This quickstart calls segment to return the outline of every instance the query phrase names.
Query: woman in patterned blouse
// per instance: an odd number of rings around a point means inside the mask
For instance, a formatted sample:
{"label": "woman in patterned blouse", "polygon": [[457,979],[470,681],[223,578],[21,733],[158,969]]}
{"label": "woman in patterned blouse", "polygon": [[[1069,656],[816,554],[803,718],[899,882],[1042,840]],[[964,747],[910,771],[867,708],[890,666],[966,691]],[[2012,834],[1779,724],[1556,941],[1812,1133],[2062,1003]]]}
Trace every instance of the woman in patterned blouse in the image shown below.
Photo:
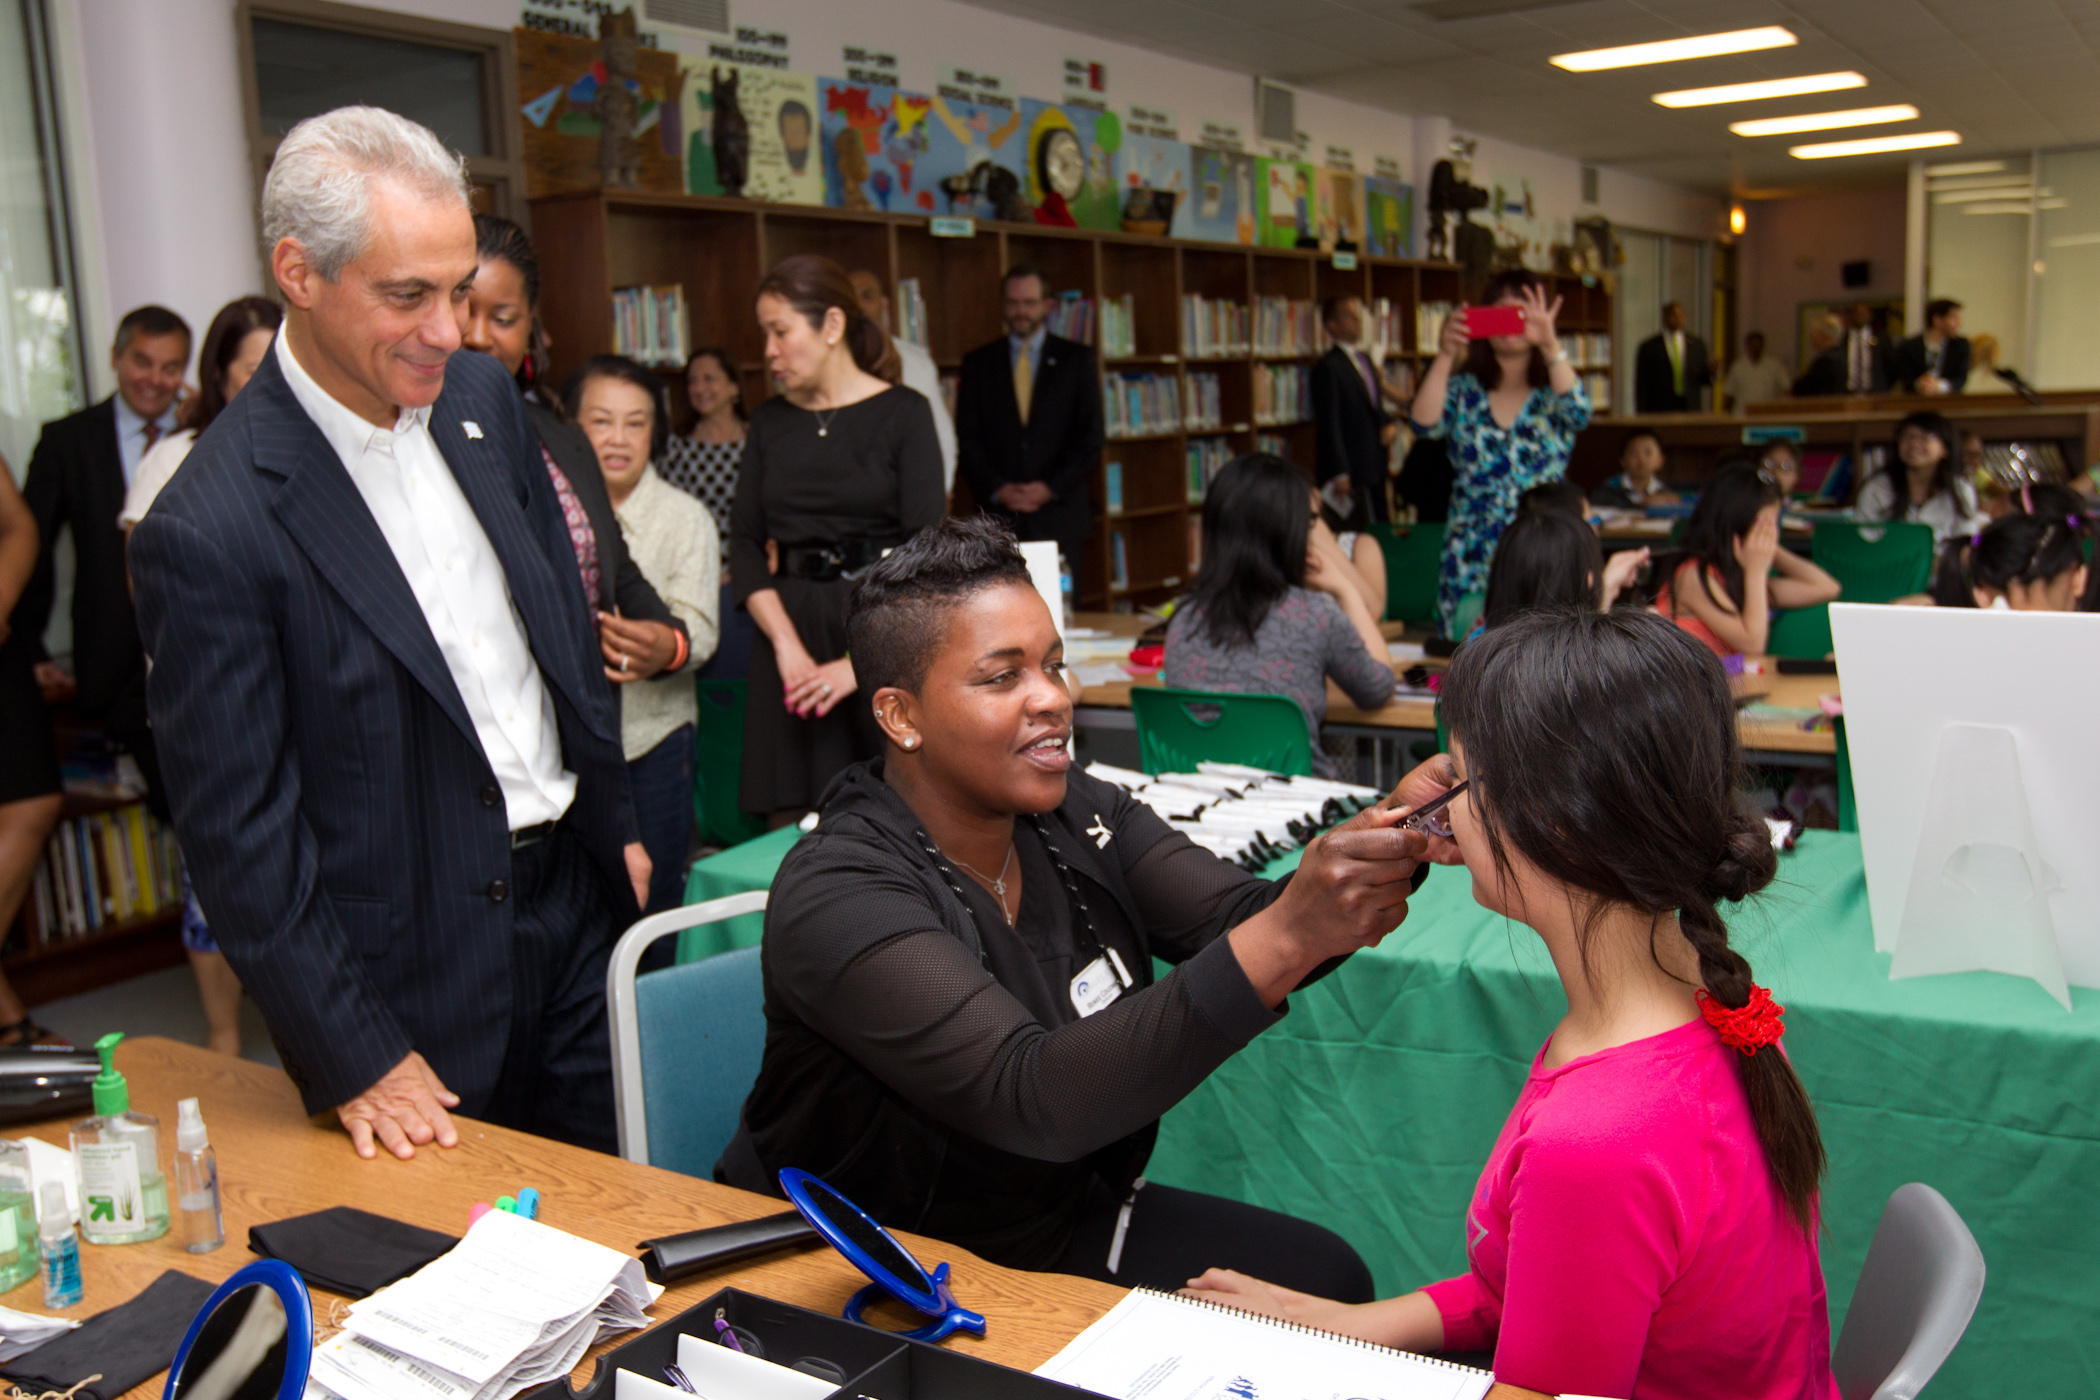
{"label": "woman in patterned blouse", "polygon": [[738,366],[729,351],[715,346],[698,349],[687,360],[685,379],[688,400],[698,417],[689,433],[673,436],[657,470],[665,481],[701,501],[713,515],[719,535],[726,538],[746,431]]}
{"label": "woman in patterned blouse", "polygon": [[1417,392],[1410,414],[1420,435],[1447,439],[1454,480],[1438,587],[1439,620],[1449,636],[1461,600],[1467,593],[1484,593],[1497,539],[1516,513],[1520,496],[1532,486],[1564,477],[1576,434],[1590,422],[1591,403],[1554,331],[1561,300],[1547,301],[1543,278],[1517,268],[1494,275],[1486,284],[1480,305],[1520,307],[1525,318],[1523,335],[1470,339],[1464,310],[1454,312],[1445,323],[1436,355]]}

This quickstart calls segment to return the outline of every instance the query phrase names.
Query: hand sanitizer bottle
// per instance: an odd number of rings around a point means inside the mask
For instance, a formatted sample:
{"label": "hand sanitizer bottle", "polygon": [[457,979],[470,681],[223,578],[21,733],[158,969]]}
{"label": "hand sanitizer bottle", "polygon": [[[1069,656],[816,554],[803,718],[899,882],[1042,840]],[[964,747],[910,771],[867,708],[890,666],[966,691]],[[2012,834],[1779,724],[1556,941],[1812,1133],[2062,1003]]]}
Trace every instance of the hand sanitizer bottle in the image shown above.
{"label": "hand sanitizer bottle", "polygon": [[178,1102],[178,1121],[174,1167],[176,1202],[182,1221],[182,1239],[187,1252],[208,1253],[225,1243],[219,1185],[215,1156],[210,1146],[197,1098],[188,1098]]}
{"label": "hand sanitizer bottle", "polygon": [[168,1231],[170,1220],[167,1181],[158,1156],[159,1119],[130,1109],[127,1080],[114,1069],[113,1054],[123,1034],[111,1033],[95,1042],[103,1067],[92,1086],[95,1115],[75,1123],[70,1135],[78,1176],[82,1236],[91,1244],[127,1244],[154,1240]]}
{"label": "hand sanitizer bottle", "polygon": [[83,1289],[78,1242],[74,1232],[63,1184],[47,1180],[41,1188],[41,1206],[38,1225],[38,1240],[46,1308],[55,1310],[74,1306],[82,1301]]}

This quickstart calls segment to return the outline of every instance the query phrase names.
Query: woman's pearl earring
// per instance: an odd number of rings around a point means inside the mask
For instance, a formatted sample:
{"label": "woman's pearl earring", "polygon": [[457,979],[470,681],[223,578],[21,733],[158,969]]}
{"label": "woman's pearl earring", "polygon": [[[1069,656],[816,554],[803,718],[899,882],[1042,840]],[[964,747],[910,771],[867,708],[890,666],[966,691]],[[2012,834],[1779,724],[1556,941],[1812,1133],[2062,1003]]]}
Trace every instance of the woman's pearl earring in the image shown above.
{"label": "woman's pearl earring", "polygon": [[903,742],[903,746],[908,750],[915,748],[918,742],[916,738],[906,738]]}

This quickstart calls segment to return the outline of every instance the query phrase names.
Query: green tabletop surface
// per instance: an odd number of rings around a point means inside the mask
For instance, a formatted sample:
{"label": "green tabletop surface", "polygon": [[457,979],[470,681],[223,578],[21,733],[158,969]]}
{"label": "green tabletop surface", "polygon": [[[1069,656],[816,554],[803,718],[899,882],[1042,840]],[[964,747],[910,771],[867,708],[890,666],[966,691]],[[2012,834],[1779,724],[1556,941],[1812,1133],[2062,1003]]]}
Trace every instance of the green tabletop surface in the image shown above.
{"label": "green tabletop surface", "polygon": [[[2100,1059],[2100,992],[2074,988],[2068,1013],[2030,980],[1980,973],[1890,981],[1888,955],[1875,953],[1857,836],[1809,831],[1768,890],[1731,914],[1731,938],[1786,1009],[1786,1046],[1816,1106],[1830,1160],[1820,1242],[1836,1336],[1882,1207],[1898,1185],[1921,1180],[1943,1192],[1975,1233],[1989,1268],[1983,1301],[1961,1345],[1934,1383],[1934,1393],[2085,1397],[2100,1389]],[[1147,1177],[1312,1218],[1349,1238],[1370,1264],[1383,1295],[1464,1271],[1464,1216],[1493,1142],[1538,1049],[1566,1007],[1545,950],[1531,930],[1476,906],[1465,871],[1453,867],[1431,875],[1399,930],[1290,1002],[1290,1015],[1221,1068],[1166,1117]],[[689,882],[689,902],[764,887],[799,833],[788,828],[698,863]],[[682,936],[681,959],[758,941],[758,916]],[[1295,865],[1295,854],[1270,867],[1273,876]]]}

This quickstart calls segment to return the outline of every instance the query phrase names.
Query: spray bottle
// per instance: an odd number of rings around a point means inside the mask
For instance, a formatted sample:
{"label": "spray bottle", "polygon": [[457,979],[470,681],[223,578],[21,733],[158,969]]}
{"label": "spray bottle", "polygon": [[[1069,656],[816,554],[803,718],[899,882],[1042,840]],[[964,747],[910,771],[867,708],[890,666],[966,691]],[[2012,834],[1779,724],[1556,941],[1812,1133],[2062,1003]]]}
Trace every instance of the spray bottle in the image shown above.
{"label": "spray bottle", "polygon": [[218,1249],[225,1241],[218,1174],[197,1098],[179,1100],[174,1172],[177,1208],[181,1217],[183,1242],[187,1252],[204,1253]]}
{"label": "spray bottle", "polygon": [[78,1241],[75,1235],[63,1184],[47,1180],[41,1188],[41,1205],[38,1224],[38,1242],[46,1308],[55,1310],[74,1306],[82,1300],[83,1290]]}
{"label": "spray bottle", "polygon": [[144,1242],[165,1234],[171,1224],[167,1180],[158,1156],[159,1122],[155,1117],[130,1110],[128,1082],[113,1066],[114,1049],[124,1036],[110,1032],[95,1043],[103,1068],[92,1084],[94,1115],[75,1124],[70,1135],[78,1173],[82,1236],[91,1244],[124,1244]]}

